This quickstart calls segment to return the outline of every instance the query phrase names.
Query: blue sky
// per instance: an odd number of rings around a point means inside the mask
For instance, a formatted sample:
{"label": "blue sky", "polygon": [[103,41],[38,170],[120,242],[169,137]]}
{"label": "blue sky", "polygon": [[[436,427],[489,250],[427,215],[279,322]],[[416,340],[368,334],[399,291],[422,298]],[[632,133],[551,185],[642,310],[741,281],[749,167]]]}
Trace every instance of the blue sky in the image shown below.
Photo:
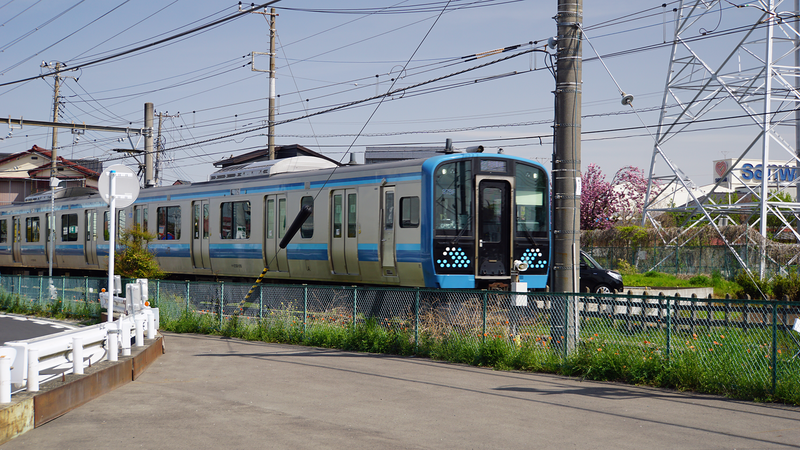
{"label": "blue sky", "polygon": [[[362,158],[365,147],[376,145],[442,145],[450,137],[457,148],[478,145],[550,164],[554,81],[543,52],[527,53],[498,62],[493,62],[530,49],[529,41],[541,46],[555,31],[556,0],[452,0],[444,14],[445,0],[341,1],[286,0],[273,4],[277,11],[277,113],[276,145],[300,144],[346,162],[348,150]],[[156,111],[172,116],[163,120],[165,148],[163,184],[170,184],[177,179],[206,180],[216,160],[266,146],[264,123],[267,118],[268,74],[251,71],[251,52],[269,51],[268,21],[261,14],[248,14],[218,26],[142,51],[66,73],[62,86],[62,121],[100,125],[142,127],[144,102],[153,102]],[[582,167],[595,162],[610,177],[625,164],[648,170],[654,144],[640,125],[657,125],[670,55],[669,46],[661,45],[672,30],[672,1],[666,9],[655,3],[585,0],[583,24],[595,50],[604,56],[608,71],[595,57],[592,47],[584,45]],[[0,0],[0,85],[42,74],[41,62],[65,62],[68,69],[238,13],[237,2],[197,0],[133,1],[68,0]],[[712,160],[735,156],[745,133],[737,129],[701,131],[678,139],[668,154],[686,174],[702,183],[711,182]],[[52,119],[53,78],[0,86],[0,117],[46,120]],[[123,159],[111,149],[131,147],[119,134],[90,132],[79,136],[62,129],[58,134],[59,154],[68,158],[95,158],[135,166],[132,158]],[[12,130],[0,123],[0,135],[1,153],[20,152],[35,145],[50,148],[49,129],[28,126]],[[750,22],[758,11],[725,4],[694,25],[700,33]],[[306,118],[314,113],[448,75],[442,79],[385,99]],[[735,35],[706,41],[710,59],[735,45]],[[639,118],[622,104],[615,80],[624,91],[634,95]],[[472,60],[463,57],[520,44],[516,50]],[[256,68],[268,69],[268,58],[255,57]],[[141,150],[144,144],[135,135],[132,142]],[[651,50],[631,52],[652,44]],[[735,113],[735,106],[720,114]]]}

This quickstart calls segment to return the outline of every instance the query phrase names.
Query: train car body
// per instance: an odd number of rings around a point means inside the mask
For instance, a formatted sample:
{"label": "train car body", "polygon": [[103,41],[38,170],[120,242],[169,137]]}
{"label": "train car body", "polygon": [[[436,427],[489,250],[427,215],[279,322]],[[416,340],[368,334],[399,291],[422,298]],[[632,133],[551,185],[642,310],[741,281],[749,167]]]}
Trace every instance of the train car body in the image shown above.
{"label": "train car body", "polygon": [[[163,270],[175,276],[254,279],[267,267],[266,278],[280,281],[360,284],[450,288],[473,288],[510,283],[515,261],[523,261],[528,268],[518,273],[520,281],[527,282],[529,288],[545,288],[550,258],[549,181],[545,169],[536,162],[505,155],[458,153],[417,160],[377,164],[328,167],[295,157],[262,164],[261,168],[247,173],[228,173],[208,182],[143,189],[134,203],[118,212],[117,230],[137,225],[157,237],[148,244]],[[55,200],[55,243],[53,267],[59,273],[108,270],[108,208],[98,193]],[[48,269],[50,202],[43,200],[0,207],[0,266],[4,272],[36,273]],[[284,250],[278,247],[290,223],[304,205],[314,210]]]}

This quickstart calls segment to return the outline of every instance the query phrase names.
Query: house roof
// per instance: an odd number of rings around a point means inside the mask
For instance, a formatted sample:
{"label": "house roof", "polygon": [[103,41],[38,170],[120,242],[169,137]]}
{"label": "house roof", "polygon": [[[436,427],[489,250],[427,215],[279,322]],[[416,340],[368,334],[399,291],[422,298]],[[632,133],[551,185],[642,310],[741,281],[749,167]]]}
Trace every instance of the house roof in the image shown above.
{"label": "house roof", "polygon": [[[310,156],[327,160],[337,165],[342,165],[337,161],[297,144],[290,144],[292,145],[278,146],[275,147],[275,159],[281,159],[299,156]],[[213,163],[215,167],[227,167],[233,165],[247,164],[252,162],[268,160],[269,156],[269,149],[260,149],[254,151],[224,159]]]}
{"label": "house roof", "polygon": [[[102,168],[102,162],[95,160],[83,160],[73,161],[58,157],[58,166],[71,169],[81,174],[85,177],[92,178],[99,178]],[[52,161],[52,152],[34,145],[32,148],[26,151],[12,154],[0,158],[0,165],[31,153],[37,154],[46,158]],[[49,171],[51,166],[50,162],[28,171],[29,176],[33,178],[46,178],[38,175],[45,171]],[[99,172],[96,168],[100,168]]]}

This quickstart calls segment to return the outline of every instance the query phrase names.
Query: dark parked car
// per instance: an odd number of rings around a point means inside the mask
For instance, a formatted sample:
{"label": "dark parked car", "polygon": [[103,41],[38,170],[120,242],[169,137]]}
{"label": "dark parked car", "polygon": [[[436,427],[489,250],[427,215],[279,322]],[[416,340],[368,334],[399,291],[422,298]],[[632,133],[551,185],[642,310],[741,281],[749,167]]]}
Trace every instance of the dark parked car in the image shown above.
{"label": "dark parked car", "polygon": [[590,292],[597,293],[610,293],[623,290],[624,286],[622,279],[622,275],[616,271],[605,269],[585,252],[581,250],[580,273],[580,288],[581,292],[586,292],[587,288]]}

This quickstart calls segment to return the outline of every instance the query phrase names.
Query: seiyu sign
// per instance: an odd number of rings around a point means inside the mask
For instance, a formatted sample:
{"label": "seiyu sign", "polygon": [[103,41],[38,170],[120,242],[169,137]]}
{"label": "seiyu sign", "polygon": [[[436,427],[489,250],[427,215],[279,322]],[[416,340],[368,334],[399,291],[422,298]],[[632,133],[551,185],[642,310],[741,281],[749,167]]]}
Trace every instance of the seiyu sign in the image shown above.
{"label": "seiyu sign", "polygon": [[761,185],[763,179],[766,175],[769,186],[787,186],[796,184],[800,176],[800,170],[794,162],[789,163],[783,162],[771,162],[767,167],[766,172],[762,166],[761,161],[757,160],[741,160],[725,178],[723,176],[733,164],[736,161],[732,159],[714,161],[714,182],[722,181],[722,185],[731,189],[746,186],[756,186]]}

